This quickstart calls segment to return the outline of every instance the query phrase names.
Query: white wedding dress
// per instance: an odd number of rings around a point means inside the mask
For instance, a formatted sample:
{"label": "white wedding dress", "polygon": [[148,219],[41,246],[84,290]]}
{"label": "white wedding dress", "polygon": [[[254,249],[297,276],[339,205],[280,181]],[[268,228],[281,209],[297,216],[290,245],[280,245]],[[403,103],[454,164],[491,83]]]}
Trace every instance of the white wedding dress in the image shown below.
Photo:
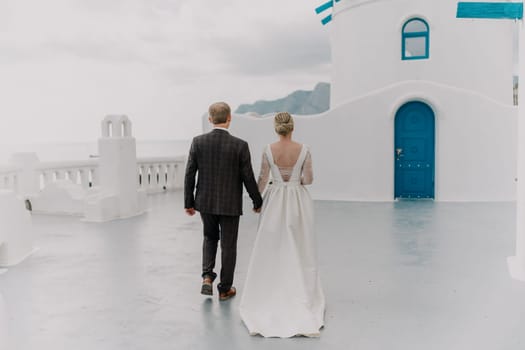
{"label": "white wedding dress", "polygon": [[292,169],[280,168],[274,163],[270,147],[265,149],[258,188],[263,189],[268,182],[268,173],[271,172],[272,180],[266,190],[256,238],[247,274],[240,306],[241,316],[251,335],[259,334],[266,337],[291,337],[297,335],[312,337],[319,336],[324,323],[325,300],[319,276],[316,253],[316,243],[314,234],[313,211],[313,203],[309,193],[304,185],[312,182],[311,156],[307,148],[303,144],[298,160]]}

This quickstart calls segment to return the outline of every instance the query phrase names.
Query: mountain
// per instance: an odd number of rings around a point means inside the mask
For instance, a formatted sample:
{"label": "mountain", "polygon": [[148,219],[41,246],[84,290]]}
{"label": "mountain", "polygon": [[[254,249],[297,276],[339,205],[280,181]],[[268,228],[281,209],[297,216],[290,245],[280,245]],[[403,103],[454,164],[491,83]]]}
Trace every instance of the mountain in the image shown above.
{"label": "mountain", "polygon": [[253,104],[243,104],[239,106],[235,112],[239,114],[254,112],[260,115],[284,111],[288,112],[292,114],[302,115],[317,114],[329,110],[330,92],[330,84],[321,82],[315,86],[313,91],[298,90],[283,98],[272,101],[266,101],[262,100],[258,101]]}

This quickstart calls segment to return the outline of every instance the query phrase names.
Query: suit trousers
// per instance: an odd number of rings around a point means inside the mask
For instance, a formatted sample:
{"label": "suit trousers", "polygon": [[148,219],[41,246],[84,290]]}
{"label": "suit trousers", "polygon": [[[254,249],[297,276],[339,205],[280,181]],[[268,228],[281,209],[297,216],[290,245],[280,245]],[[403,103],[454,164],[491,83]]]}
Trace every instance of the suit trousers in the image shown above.
{"label": "suit trousers", "polygon": [[202,277],[208,277],[215,281],[217,275],[214,271],[218,243],[220,240],[221,254],[221,261],[220,282],[218,285],[219,292],[226,292],[232,287],[235,267],[236,263],[238,231],[240,216],[231,216],[200,213],[203,224],[203,231],[204,235],[203,244]]}

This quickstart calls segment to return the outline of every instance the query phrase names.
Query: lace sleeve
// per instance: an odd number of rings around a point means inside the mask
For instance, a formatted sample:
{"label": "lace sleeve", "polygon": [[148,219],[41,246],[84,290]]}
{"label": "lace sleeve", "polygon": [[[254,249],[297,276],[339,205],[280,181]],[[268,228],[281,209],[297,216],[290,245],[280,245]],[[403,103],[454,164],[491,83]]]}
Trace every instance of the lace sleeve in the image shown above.
{"label": "lace sleeve", "polygon": [[259,176],[258,181],[258,188],[260,193],[262,193],[266,186],[269,180],[270,170],[270,164],[266,154],[266,152],[264,152],[262,156],[261,167]]}
{"label": "lace sleeve", "polygon": [[301,184],[305,185],[309,185],[313,183],[313,171],[311,153],[308,151],[307,152],[304,163],[303,163],[301,180]]}

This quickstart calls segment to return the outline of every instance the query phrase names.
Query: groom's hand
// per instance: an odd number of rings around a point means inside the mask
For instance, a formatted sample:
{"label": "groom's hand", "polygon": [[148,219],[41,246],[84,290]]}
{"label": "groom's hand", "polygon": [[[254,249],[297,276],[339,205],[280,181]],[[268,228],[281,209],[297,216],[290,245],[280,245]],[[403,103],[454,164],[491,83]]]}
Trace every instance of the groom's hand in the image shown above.
{"label": "groom's hand", "polygon": [[187,215],[191,216],[195,215],[195,209],[193,208],[185,208],[185,211]]}
{"label": "groom's hand", "polygon": [[261,207],[257,208],[255,208],[252,210],[256,213],[260,213],[261,211]]}

